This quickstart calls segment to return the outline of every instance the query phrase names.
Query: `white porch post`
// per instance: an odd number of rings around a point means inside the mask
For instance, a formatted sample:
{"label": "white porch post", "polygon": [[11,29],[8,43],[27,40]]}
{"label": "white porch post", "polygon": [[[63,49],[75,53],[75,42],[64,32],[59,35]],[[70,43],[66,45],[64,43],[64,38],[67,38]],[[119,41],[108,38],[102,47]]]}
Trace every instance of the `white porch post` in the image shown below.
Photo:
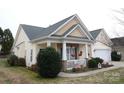
{"label": "white porch post", "polygon": [[[32,54],[32,64],[36,64],[37,59],[36,61],[36,59],[38,52],[37,48],[38,50],[38,48],[36,44],[33,45]],[[30,50],[30,52],[31,52],[31,51]],[[30,53],[30,55],[31,55],[31,54]]]}
{"label": "white porch post", "polygon": [[85,58],[88,58],[88,46],[89,45],[85,44]]}
{"label": "white porch post", "polygon": [[47,41],[47,47],[50,47],[51,46],[51,42],[49,41]]}
{"label": "white porch post", "polygon": [[62,44],[62,60],[67,60],[66,49],[66,44],[65,40]]}
{"label": "white porch post", "polygon": [[94,57],[94,47],[92,43],[91,45],[91,49],[92,57]]}

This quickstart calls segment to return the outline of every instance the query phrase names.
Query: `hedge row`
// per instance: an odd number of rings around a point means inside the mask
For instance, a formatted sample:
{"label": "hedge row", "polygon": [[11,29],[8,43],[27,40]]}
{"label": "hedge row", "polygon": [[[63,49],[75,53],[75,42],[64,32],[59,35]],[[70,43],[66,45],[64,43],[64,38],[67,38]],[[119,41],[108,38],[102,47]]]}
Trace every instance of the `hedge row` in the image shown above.
{"label": "hedge row", "polygon": [[24,58],[19,58],[15,55],[10,55],[7,60],[7,61],[10,66],[26,66],[26,62]]}

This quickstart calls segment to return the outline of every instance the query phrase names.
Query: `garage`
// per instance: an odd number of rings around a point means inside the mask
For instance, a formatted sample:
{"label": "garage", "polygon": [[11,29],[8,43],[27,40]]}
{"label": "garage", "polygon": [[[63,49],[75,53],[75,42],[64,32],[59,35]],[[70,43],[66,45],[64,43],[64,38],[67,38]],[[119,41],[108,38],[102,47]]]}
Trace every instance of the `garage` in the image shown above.
{"label": "garage", "polygon": [[111,60],[111,50],[107,49],[96,49],[94,52],[94,56],[96,57],[100,57],[101,58],[106,62],[112,61]]}

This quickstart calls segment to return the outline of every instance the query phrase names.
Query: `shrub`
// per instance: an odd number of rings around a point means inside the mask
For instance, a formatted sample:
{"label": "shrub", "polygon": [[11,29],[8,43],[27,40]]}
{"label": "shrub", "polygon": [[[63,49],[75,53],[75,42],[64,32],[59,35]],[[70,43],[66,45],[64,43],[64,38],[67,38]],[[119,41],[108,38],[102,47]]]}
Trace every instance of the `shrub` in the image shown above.
{"label": "shrub", "polygon": [[107,64],[102,64],[102,67],[106,68],[109,67],[114,66],[112,64],[106,63]]}
{"label": "shrub", "polygon": [[100,63],[102,64],[103,63],[103,59],[102,59],[98,57],[92,59],[96,60],[97,64]]}
{"label": "shrub", "polygon": [[77,64],[73,69],[72,67],[72,72],[80,72],[81,70],[81,65],[79,65]]}
{"label": "shrub", "polygon": [[121,59],[121,54],[118,54],[117,51],[112,51],[111,56],[112,61],[120,61]]}
{"label": "shrub", "polygon": [[76,72],[78,70],[76,68],[72,68],[72,72]]}
{"label": "shrub", "polygon": [[92,59],[90,60],[88,60],[88,67],[91,68],[97,68],[97,64],[98,65],[96,60]]}
{"label": "shrub", "polygon": [[72,68],[72,72],[80,72],[81,70],[81,68]]}
{"label": "shrub", "polygon": [[19,58],[18,61],[18,66],[26,66],[26,62],[24,58]]}
{"label": "shrub", "polygon": [[88,67],[91,68],[97,68],[99,63],[102,64],[103,63],[103,59],[102,59],[98,57],[94,58],[92,58],[92,59],[88,61]]}
{"label": "shrub", "polygon": [[14,66],[18,64],[18,57],[15,55],[10,55],[7,60],[9,65],[12,66]]}
{"label": "shrub", "polygon": [[32,64],[30,68],[29,66],[28,69],[32,71],[37,72],[38,70],[37,64]]}
{"label": "shrub", "polygon": [[62,65],[60,58],[58,51],[57,53],[55,49],[51,47],[47,47],[46,49],[40,50],[37,57],[37,61],[38,71],[39,75],[43,77],[52,78],[56,77],[59,72],[61,71]]}

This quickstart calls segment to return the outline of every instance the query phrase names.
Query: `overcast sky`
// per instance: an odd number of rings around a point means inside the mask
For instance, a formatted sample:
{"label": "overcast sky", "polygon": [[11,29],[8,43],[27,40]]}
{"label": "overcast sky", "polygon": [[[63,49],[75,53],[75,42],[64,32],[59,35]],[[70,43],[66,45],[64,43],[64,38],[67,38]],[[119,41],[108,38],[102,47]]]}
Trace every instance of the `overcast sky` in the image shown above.
{"label": "overcast sky", "polygon": [[124,36],[123,26],[118,25],[118,23],[114,17],[112,16],[116,14],[112,11],[115,10],[119,10],[119,9],[124,7],[124,1],[122,0],[0,0],[0,27],[4,28],[2,29],[9,28],[11,30],[14,36],[15,37],[19,24],[26,24],[44,27],[46,27],[53,24],[54,23],[74,14],[78,14],[81,19],[89,30],[89,31],[101,28],[104,28],[110,37],[114,37],[115,35],[120,34],[120,36]]}

